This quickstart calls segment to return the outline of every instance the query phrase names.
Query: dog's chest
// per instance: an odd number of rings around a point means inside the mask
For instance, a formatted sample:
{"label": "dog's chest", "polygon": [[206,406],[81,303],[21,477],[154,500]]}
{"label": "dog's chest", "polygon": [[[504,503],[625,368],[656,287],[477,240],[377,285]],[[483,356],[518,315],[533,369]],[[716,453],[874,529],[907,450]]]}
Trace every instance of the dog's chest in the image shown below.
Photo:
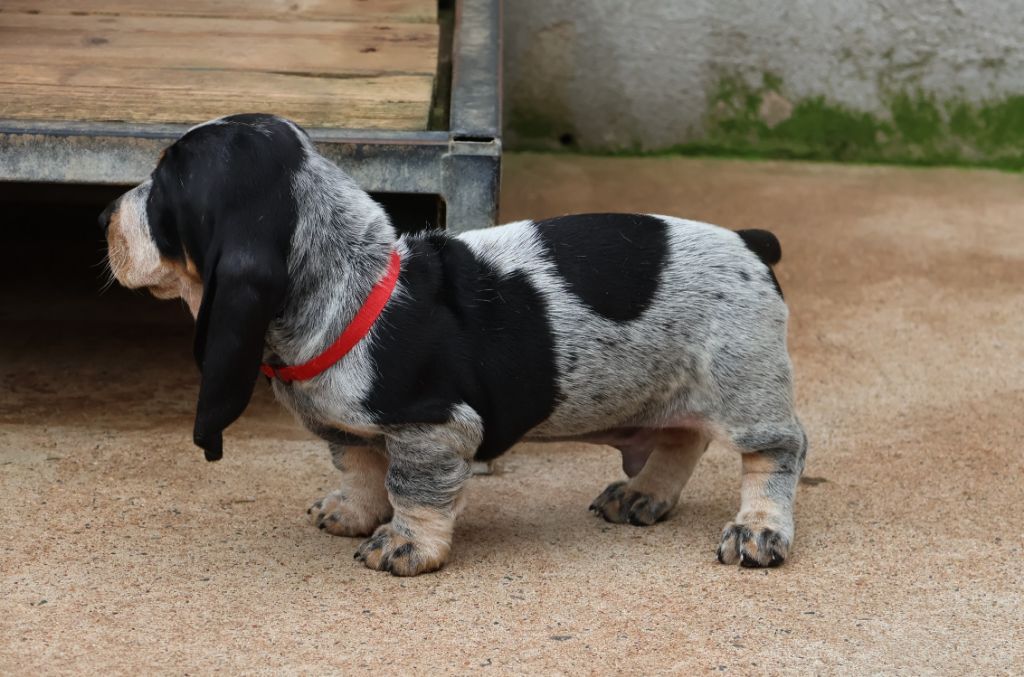
{"label": "dog's chest", "polygon": [[326,428],[343,431],[352,435],[363,437],[374,437],[381,433],[359,401],[344,391],[322,386],[307,386],[299,384],[288,384],[275,381],[273,387],[276,398],[302,422],[307,428],[316,433]]}

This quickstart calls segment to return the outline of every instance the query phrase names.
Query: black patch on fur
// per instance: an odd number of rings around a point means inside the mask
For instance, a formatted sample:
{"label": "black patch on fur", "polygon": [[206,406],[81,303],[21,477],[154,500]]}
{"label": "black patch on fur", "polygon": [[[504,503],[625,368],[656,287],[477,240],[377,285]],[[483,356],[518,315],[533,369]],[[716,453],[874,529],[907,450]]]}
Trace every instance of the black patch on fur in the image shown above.
{"label": "black patch on fur", "polygon": [[667,223],[652,216],[632,214],[585,214],[553,218],[535,223],[540,240],[571,292],[596,313],[616,322],[627,322],[638,319],[650,305],[657,290],[661,272],[668,255]]}
{"label": "black patch on fur", "polygon": [[411,253],[404,257],[399,283],[407,293],[401,301],[389,303],[373,330],[370,356],[380,373],[363,405],[375,414],[380,425],[428,424],[448,422],[454,407],[464,401],[483,418],[483,439],[474,457],[484,461],[500,455],[551,414],[558,400],[553,334],[542,297],[523,273],[505,276],[474,256],[466,244],[439,231],[406,238]]}

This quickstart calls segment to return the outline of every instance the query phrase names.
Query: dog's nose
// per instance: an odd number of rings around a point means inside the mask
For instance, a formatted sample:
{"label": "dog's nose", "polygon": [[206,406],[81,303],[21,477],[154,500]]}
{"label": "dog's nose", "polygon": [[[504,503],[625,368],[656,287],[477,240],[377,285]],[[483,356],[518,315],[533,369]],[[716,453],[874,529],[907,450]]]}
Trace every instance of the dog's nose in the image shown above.
{"label": "dog's nose", "polygon": [[117,206],[119,198],[111,202],[98,217],[98,223],[104,235],[106,235],[109,228],[111,217]]}

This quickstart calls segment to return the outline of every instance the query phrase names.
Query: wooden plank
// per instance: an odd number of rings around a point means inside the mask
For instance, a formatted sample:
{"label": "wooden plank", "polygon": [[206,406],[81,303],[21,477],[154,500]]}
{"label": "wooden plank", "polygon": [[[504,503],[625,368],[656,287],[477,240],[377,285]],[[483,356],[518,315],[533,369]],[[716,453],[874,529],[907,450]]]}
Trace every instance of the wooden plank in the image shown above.
{"label": "wooden plank", "polygon": [[47,0],[0,0],[0,117],[12,119],[194,123],[236,112],[262,111],[280,114],[307,126],[388,129],[425,129],[437,60],[439,34],[435,0]]}
{"label": "wooden plank", "polygon": [[114,0],[1,0],[0,13],[55,14],[141,16],[184,16],[197,17],[343,20],[353,22],[399,23],[404,22],[437,23],[437,0]]}
{"label": "wooden plank", "polygon": [[331,22],[141,17],[50,16],[0,13],[0,72],[9,64],[121,65],[140,64],[153,67],[241,70],[334,75],[364,75],[386,73],[435,73],[439,30],[435,24],[398,24],[378,30],[353,22]]}
{"label": "wooden plank", "polygon": [[9,65],[0,70],[0,117],[13,119],[98,120],[173,123],[196,123],[235,112],[270,112],[288,117],[306,126],[390,129],[424,129],[431,92],[431,77],[420,75],[398,75],[385,77],[333,79],[280,74],[214,70],[199,71],[152,68]]}

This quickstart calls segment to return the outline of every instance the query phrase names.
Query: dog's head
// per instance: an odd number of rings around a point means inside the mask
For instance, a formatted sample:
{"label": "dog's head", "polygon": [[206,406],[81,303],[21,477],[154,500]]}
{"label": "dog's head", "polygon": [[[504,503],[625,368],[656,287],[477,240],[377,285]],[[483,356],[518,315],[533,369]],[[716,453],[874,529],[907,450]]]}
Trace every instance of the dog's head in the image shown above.
{"label": "dog's head", "polygon": [[196,318],[194,356],[202,375],[193,439],[211,461],[222,457],[222,431],[241,415],[250,400],[259,369],[267,327],[284,302],[287,285],[287,260],[297,212],[291,181],[304,159],[304,132],[292,123],[269,115],[250,114],[227,117],[194,128],[165,150],[150,178],[111,203],[99,218],[107,238],[111,269],[116,279],[127,288],[146,288],[159,298],[183,298]]}

